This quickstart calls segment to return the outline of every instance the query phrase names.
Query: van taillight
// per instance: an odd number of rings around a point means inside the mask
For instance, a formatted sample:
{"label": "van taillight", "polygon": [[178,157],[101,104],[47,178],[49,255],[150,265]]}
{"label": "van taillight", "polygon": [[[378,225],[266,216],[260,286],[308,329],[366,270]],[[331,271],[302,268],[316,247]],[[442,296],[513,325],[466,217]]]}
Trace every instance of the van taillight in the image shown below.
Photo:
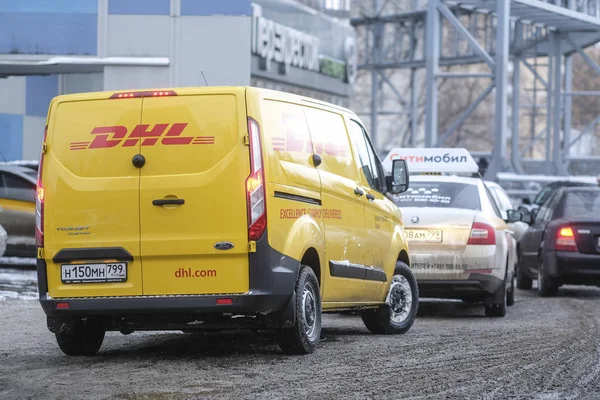
{"label": "van taillight", "polygon": [[555,246],[557,251],[564,251],[577,252],[578,248],[575,240],[574,233],[571,227],[563,227],[558,230],[556,240]]}
{"label": "van taillight", "polygon": [[471,231],[467,245],[496,245],[495,230],[493,226],[484,223],[478,222],[474,222]]}
{"label": "van taillight", "polygon": [[248,234],[249,240],[255,241],[261,238],[267,226],[266,213],[266,200],[264,174],[259,125],[255,120],[249,117],[248,120],[248,128],[250,152],[251,173],[246,182],[248,225]]}
{"label": "van taillight", "polygon": [[36,212],[35,216],[36,226],[36,246],[40,248],[44,247],[44,211],[45,189],[42,180],[42,176],[45,150],[48,127],[46,125],[44,132],[38,168],[38,175],[36,191]]}

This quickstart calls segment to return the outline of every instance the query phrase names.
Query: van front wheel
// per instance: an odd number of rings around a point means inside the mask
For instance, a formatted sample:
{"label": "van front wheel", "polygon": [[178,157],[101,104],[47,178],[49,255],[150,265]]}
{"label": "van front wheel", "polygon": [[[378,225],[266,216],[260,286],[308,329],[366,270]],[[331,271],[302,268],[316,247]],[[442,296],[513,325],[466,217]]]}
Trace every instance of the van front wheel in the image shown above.
{"label": "van front wheel", "polygon": [[395,271],[386,300],[385,304],[376,309],[365,310],[362,314],[362,318],[365,325],[370,332],[377,334],[402,334],[407,332],[413,324],[417,314],[419,298],[417,283],[409,267],[404,262],[397,262]]}
{"label": "van front wheel", "polygon": [[90,320],[75,320],[61,323],[55,333],[58,345],[65,354],[71,356],[88,356],[96,354],[102,345],[105,335],[105,330],[98,321]]}
{"label": "van front wheel", "polygon": [[281,328],[277,330],[277,340],[280,347],[285,354],[308,354],[313,352],[317,345],[320,339],[322,316],[320,293],[318,281],[312,269],[306,266],[302,266],[295,287],[295,322],[293,326],[289,328]]}

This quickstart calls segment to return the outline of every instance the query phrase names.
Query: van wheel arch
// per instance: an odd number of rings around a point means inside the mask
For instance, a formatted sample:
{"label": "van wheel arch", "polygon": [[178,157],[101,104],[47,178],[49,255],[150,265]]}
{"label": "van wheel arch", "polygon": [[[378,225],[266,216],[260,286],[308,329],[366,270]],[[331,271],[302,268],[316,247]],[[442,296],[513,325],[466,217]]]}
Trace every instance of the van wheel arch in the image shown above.
{"label": "van wheel arch", "polygon": [[410,261],[410,259],[408,253],[404,250],[402,250],[399,255],[397,259],[397,261],[403,262],[405,264],[410,267],[411,266]]}
{"label": "van wheel arch", "polygon": [[304,254],[300,262],[301,265],[307,266],[311,268],[316,276],[320,288],[322,284],[322,282],[320,258],[318,253],[316,249],[311,247],[311,248],[307,249]]}

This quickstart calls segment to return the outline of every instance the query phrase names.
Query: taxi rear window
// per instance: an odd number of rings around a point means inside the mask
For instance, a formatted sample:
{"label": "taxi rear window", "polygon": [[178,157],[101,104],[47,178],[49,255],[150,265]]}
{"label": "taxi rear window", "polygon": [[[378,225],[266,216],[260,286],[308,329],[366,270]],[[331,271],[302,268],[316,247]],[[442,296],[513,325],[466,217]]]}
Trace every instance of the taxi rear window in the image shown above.
{"label": "taxi rear window", "polygon": [[404,193],[394,196],[394,201],[397,206],[402,207],[425,207],[448,208],[456,208],[472,210],[481,210],[481,204],[479,196],[479,191],[476,185],[470,184],[451,182],[419,182],[411,181],[409,189]]}

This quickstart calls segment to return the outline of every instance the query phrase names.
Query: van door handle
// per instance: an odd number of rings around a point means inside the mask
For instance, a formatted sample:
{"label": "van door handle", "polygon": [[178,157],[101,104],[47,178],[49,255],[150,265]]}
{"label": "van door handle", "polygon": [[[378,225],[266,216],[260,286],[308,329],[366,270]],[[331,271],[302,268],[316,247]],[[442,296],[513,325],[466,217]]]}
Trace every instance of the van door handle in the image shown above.
{"label": "van door handle", "polygon": [[371,200],[375,200],[375,196],[371,194],[368,193],[366,196],[367,199],[373,201]]}
{"label": "van door handle", "polygon": [[362,196],[364,193],[361,189],[357,188],[355,188],[354,191],[355,194],[359,196]]}
{"label": "van door handle", "polygon": [[185,199],[156,199],[158,200],[153,200],[152,204],[156,206],[173,205],[181,205],[185,203]]}

